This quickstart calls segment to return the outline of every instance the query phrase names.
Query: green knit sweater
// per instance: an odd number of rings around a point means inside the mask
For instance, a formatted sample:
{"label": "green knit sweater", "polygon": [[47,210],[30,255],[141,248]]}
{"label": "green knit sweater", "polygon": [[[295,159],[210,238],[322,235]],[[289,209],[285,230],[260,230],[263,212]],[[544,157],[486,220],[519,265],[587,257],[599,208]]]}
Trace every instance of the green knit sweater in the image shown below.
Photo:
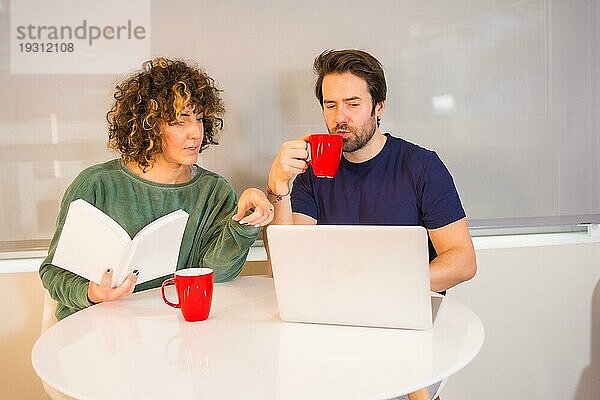
{"label": "green knit sweater", "polygon": [[[53,298],[58,302],[56,317],[61,319],[77,311],[92,305],[87,296],[88,280],[51,264],[70,202],[81,198],[103,211],[121,225],[132,237],[146,225],[154,220],[175,210],[182,209],[190,214],[182,240],[177,269],[190,267],[207,266],[213,269],[216,282],[231,280],[238,275],[244,263],[251,245],[257,237],[260,228],[239,224],[230,218],[236,213],[237,198],[232,188],[225,179],[212,172],[199,168],[199,172],[191,181],[180,184],[158,184],[143,179],[130,172],[118,158],[102,164],[91,166],[80,173],[67,189],[62,200],[55,233],[46,258],[40,267],[39,272],[43,284]],[[135,292],[160,286],[165,277],[136,285]]]}

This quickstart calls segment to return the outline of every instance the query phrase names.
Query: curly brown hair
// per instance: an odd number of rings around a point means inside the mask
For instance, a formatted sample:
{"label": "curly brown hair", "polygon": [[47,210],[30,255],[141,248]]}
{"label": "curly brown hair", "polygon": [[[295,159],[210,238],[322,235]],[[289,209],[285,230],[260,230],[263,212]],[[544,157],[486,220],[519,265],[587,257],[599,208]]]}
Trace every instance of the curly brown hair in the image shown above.
{"label": "curly brown hair", "polygon": [[177,123],[182,120],[181,113],[184,109],[193,107],[194,113],[203,113],[204,132],[200,152],[212,144],[218,144],[217,136],[222,123],[221,117],[225,111],[223,103],[219,95],[221,91],[215,85],[214,80],[198,67],[188,62],[163,58],[156,58],[144,63],[141,70],[135,73],[116,86],[114,96],[115,102],[106,117],[109,125],[109,133],[108,148],[121,153],[121,157],[125,163],[135,162],[144,172],[151,166],[154,156],[162,152],[160,125]]}

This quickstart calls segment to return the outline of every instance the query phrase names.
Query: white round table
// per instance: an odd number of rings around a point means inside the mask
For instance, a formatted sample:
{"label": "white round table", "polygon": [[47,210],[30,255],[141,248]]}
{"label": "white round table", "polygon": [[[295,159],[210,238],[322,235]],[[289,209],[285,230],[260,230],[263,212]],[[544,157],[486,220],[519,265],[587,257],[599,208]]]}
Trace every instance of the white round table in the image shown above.
{"label": "white round table", "polygon": [[278,317],[273,279],[265,277],[239,277],[233,281],[215,285],[212,311],[208,320],[191,323],[184,321],[179,310],[165,306],[158,289],[135,294],[119,301],[99,304],[74,314],[51,327],[35,343],[32,353],[33,367],[43,381],[69,396],[86,399],[287,399],[386,399],[414,391],[439,381],[461,369],[475,357],[483,344],[484,330],[481,321],[472,311],[448,297],[442,299],[432,330],[422,331],[339,326],[282,322]]}

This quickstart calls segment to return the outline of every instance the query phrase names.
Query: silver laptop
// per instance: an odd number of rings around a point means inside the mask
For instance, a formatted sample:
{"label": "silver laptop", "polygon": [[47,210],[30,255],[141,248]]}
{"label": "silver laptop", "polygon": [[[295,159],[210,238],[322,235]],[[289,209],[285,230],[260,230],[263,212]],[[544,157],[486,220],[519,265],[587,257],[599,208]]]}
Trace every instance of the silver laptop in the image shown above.
{"label": "silver laptop", "polygon": [[280,318],[287,321],[412,329],[429,329],[432,325],[427,232],[424,227],[408,226],[295,225],[274,225],[267,228],[268,241]]}

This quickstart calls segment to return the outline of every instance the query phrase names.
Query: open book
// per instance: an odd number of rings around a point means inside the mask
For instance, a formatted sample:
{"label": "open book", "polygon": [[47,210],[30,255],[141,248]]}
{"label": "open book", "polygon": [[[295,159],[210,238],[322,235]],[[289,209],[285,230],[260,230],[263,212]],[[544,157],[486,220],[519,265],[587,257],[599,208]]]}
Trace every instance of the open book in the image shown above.
{"label": "open book", "polygon": [[176,268],[182,239],[189,214],[182,210],[174,211],[150,223],[138,232],[132,240],[128,234],[119,224],[103,212],[82,199],[78,199],[70,203],[69,208],[53,259],[52,264],[70,271],[99,284],[107,268],[113,268],[111,288],[121,284],[130,272],[139,270],[137,284],[173,273]]}

